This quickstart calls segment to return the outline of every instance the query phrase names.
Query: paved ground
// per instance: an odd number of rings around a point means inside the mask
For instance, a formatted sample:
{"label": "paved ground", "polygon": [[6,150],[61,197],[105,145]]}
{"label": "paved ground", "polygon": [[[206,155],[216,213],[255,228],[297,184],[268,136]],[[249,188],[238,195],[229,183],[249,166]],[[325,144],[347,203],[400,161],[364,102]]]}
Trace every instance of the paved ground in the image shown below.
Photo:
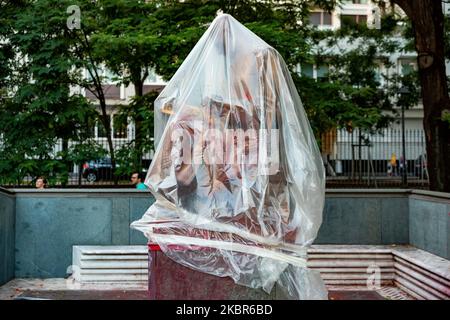
{"label": "paved ground", "polygon": [[147,282],[135,283],[97,284],[81,284],[77,283],[71,278],[66,279],[60,278],[51,278],[47,279],[14,279],[2,286],[0,286],[0,300],[8,300],[15,299],[20,296],[25,292],[43,292],[58,291],[62,292],[67,291],[95,291],[102,292],[137,291],[146,292],[147,288]]}
{"label": "paved ground", "polygon": [[341,291],[331,291],[330,289],[329,294],[329,299],[332,300],[386,300],[386,298],[381,295],[376,291],[362,291],[364,290],[356,291],[345,290]]}
{"label": "paved ground", "polygon": [[[30,291],[28,290],[23,292],[14,299],[24,299],[67,300],[149,300],[148,291],[126,290],[110,290],[106,291],[92,290],[56,290],[50,291],[42,290]],[[329,300],[385,300],[385,298],[375,291],[351,291],[346,290],[342,291],[329,291]]]}
{"label": "paved ground", "polygon": [[46,290],[36,290],[34,291],[26,290],[16,297],[15,299],[34,299],[57,300],[149,300],[148,291],[136,290],[54,290],[50,291]]}
{"label": "paved ground", "polygon": [[[128,284],[79,284],[74,282],[73,279],[61,279],[15,279],[0,287],[0,300],[29,299],[73,300],[144,300],[149,299],[147,291],[147,282]],[[335,287],[328,287],[330,300],[382,300],[386,299],[399,300],[408,300],[412,298],[407,295],[396,287],[385,287],[376,291],[370,291],[365,288],[349,287]]]}

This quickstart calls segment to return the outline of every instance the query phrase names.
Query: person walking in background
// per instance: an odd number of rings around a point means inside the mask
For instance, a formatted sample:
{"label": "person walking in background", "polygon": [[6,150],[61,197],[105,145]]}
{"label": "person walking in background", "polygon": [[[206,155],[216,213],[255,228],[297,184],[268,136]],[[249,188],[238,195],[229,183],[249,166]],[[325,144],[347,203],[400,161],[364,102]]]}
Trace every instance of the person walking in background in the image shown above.
{"label": "person walking in background", "polygon": [[38,189],[45,189],[47,186],[47,180],[43,177],[41,176],[37,178],[35,183],[35,187]]}
{"label": "person walking in background", "polygon": [[391,164],[390,161],[391,160],[388,160],[387,169],[387,174],[390,178],[391,177],[393,173],[392,174],[392,169],[393,169]]}
{"label": "person walking in background", "polygon": [[392,168],[392,172],[394,176],[397,176],[397,161],[396,154],[394,153],[392,153],[390,163]]}
{"label": "person walking in background", "polygon": [[401,156],[399,165],[400,175],[403,176],[405,170],[406,171],[407,169],[407,163],[404,158],[405,157]]}
{"label": "person walking in background", "polygon": [[141,172],[133,172],[131,176],[131,181],[134,186],[135,184],[136,189],[144,190],[149,188],[142,182],[145,180],[145,175]]}

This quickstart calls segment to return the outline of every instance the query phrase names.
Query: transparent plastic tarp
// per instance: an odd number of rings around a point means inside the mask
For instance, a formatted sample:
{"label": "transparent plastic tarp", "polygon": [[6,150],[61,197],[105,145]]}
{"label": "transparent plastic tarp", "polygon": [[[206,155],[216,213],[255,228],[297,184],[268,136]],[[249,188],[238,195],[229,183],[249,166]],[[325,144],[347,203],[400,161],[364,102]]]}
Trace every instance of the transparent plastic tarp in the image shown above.
{"label": "transparent plastic tarp", "polygon": [[132,223],[132,227],[143,232],[150,242],[159,244],[164,254],[179,263],[192,269],[222,277],[230,276],[236,283],[270,292],[276,283],[291,299],[327,299],[327,292],[319,273],[306,267],[307,249],[315,238],[322,221],[325,190],[325,175],[320,153],[299,96],[286,65],[277,51],[228,14],[222,14],[215,19],[155,102],[155,128],[156,152],[145,180],[156,200],[141,219]]}

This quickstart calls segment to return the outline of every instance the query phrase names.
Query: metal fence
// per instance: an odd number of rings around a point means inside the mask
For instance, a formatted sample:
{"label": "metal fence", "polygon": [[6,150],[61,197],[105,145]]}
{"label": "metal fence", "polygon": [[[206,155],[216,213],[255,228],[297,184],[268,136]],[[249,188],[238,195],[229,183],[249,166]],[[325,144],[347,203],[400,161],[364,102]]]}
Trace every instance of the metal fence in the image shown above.
{"label": "metal fence", "polygon": [[[428,172],[426,166],[426,144],[423,130],[405,130],[405,154],[403,159],[403,135],[401,130],[391,129],[386,129],[379,133],[371,134],[357,129],[350,132],[343,130],[331,132],[324,136],[323,143],[326,147],[327,151],[324,161],[327,171],[327,184],[328,188],[359,187],[381,188],[388,187],[405,187],[428,188]],[[406,176],[406,181],[402,181],[402,176]]]}
{"label": "metal fence", "polygon": [[[350,132],[343,130],[336,130],[327,134],[322,137],[322,150],[324,154],[324,163],[327,174],[327,188],[386,188],[401,187],[428,188],[428,173],[426,169],[426,151],[424,134],[423,130],[405,130],[405,162],[402,157],[402,130],[386,129],[382,132],[377,134],[371,134],[357,129]],[[58,181],[51,183],[50,187],[98,187],[131,186],[129,173],[118,175],[115,182],[110,157],[95,161],[88,161],[80,166],[73,164],[68,173],[68,183],[63,185]],[[33,187],[36,177],[28,176],[19,184],[6,184],[0,180],[0,185],[8,187]],[[144,174],[150,165],[153,153],[142,155],[142,166]],[[126,146],[130,139],[113,139],[115,151]],[[98,143],[108,150],[106,139],[96,138]],[[61,148],[61,142],[57,142],[54,151],[55,156]],[[406,186],[402,182],[402,174],[406,170],[407,182]]]}
{"label": "metal fence", "polygon": [[[118,186],[123,187],[128,186],[132,187],[130,179],[131,177],[130,171],[134,171],[129,164],[119,160],[121,159],[116,159],[116,169],[119,170],[121,166],[125,166],[130,169],[128,173],[113,174],[113,169],[107,139],[95,137],[95,142],[105,150],[106,156],[99,159],[85,161],[81,164],[72,163],[68,165],[69,169],[64,178],[60,173],[55,177],[42,176],[47,180],[48,187],[114,187]],[[9,181],[5,181],[4,177],[0,176],[0,186],[6,187],[25,188],[34,187],[38,175],[27,175],[19,182],[12,183]],[[119,157],[118,152],[124,148],[126,149],[133,148],[131,135],[129,138],[113,138],[113,147],[117,158]],[[153,156],[153,152],[143,154],[140,163],[143,169],[141,172],[145,174],[145,172],[150,165]],[[62,141],[58,140],[49,154],[51,159],[62,160],[57,154],[63,150]],[[69,141],[68,146],[69,148],[76,143]],[[45,165],[45,161],[42,161],[42,165]]]}

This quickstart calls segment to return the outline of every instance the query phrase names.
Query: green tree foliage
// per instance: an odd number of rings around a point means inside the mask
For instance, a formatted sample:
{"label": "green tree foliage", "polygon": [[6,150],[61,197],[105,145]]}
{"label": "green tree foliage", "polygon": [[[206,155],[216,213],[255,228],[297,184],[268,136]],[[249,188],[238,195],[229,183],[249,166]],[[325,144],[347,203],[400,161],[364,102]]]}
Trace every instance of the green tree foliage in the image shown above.
{"label": "green tree foliage", "polygon": [[[155,62],[155,70],[167,80],[171,77],[203,33],[218,10],[232,14],[240,21],[280,52],[289,68],[302,98],[316,136],[319,140],[322,134],[333,128],[360,128],[370,132],[386,127],[394,118],[396,112],[393,108],[398,98],[398,88],[404,84],[412,88],[416,78],[402,79],[394,75],[381,75],[376,72],[379,66],[380,60],[388,66],[387,55],[403,49],[404,45],[395,38],[398,33],[396,28],[399,18],[389,14],[383,18],[380,30],[357,25],[342,28],[336,31],[320,31],[308,24],[309,11],[313,4],[329,11],[337,5],[336,1],[244,1],[200,1],[192,0],[182,2],[176,1],[157,2],[157,8],[152,15],[156,18],[155,27],[159,36],[159,57]],[[325,66],[327,70],[320,81],[299,75],[298,66],[307,64]],[[410,100],[418,95],[409,95]]]}
{"label": "green tree foliage", "polygon": [[130,104],[122,106],[118,115],[118,123],[126,123],[127,119],[133,119],[136,123],[136,119],[140,119],[140,125],[135,127],[135,139],[130,140],[130,142],[123,145],[117,152],[117,160],[120,165],[117,169],[117,175],[129,175],[136,171],[140,172],[148,168],[144,168],[141,160],[143,154],[151,153],[154,147],[153,138],[154,122],[153,103],[159,93],[155,92],[151,92],[142,96],[135,96],[132,100]]}
{"label": "green tree foliage", "polygon": [[[116,174],[123,174],[127,170],[141,170],[141,155],[152,150],[153,110],[154,93],[144,94],[143,84],[150,72],[154,71],[166,80],[171,78],[219,11],[231,14],[280,52],[289,67],[318,140],[323,133],[336,128],[361,128],[370,133],[387,126],[395,115],[394,104],[410,106],[418,99],[417,74],[383,76],[376,72],[380,62],[389,67],[389,62],[386,58],[390,53],[408,48],[412,44],[398,41],[398,21],[404,19],[393,12],[386,12],[379,30],[356,25],[335,31],[319,31],[308,23],[309,11],[314,5],[331,11],[339,2],[334,0],[289,0],[230,0],[142,1],[122,0],[72,1],[30,0],[26,1],[1,1],[0,24],[0,41],[0,55],[0,86],[0,130],[2,140],[0,172],[20,182],[24,174],[43,175],[42,168],[49,168],[44,174],[63,173],[68,170],[68,162],[79,164],[88,159],[103,155],[86,134],[96,118],[102,123],[108,136],[108,152],[115,167],[116,159],[119,164]],[[118,84],[134,85],[135,97],[129,105],[116,107],[123,122],[131,118],[136,125],[136,138],[118,151],[114,149],[103,86],[104,76],[97,71],[104,65],[114,73]],[[70,29],[66,25],[68,16],[67,9],[71,5],[79,5],[82,22],[80,28]],[[98,100],[100,115],[96,113],[94,104],[69,89],[78,86],[90,91]],[[325,67],[320,79],[314,79],[300,74],[308,64]],[[61,154],[55,155],[50,152],[57,140],[82,142],[81,147],[71,147],[66,143]],[[406,85],[413,94],[399,98],[398,88]],[[43,161],[50,161],[48,165],[42,166]],[[56,161],[58,155],[63,161]],[[411,38],[407,31],[404,36]],[[84,69],[89,75],[86,79]]]}
{"label": "green tree foliage", "polygon": [[[3,19],[8,19],[8,28],[2,28],[1,40],[6,42],[6,47],[13,55],[6,61],[10,69],[6,77],[8,95],[4,95],[0,107],[0,131],[2,139],[0,147],[0,175],[8,182],[20,183],[25,176],[45,175],[50,183],[58,181],[66,182],[71,163],[66,157],[69,140],[80,141],[81,133],[86,130],[87,120],[95,115],[94,110],[84,97],[70,91],[70,86],[77,82],[77,73],[72,71],[76,63],[71,52],[73,40],[67,32],[66,21],[67,17],[66,10],[68,3],[43,0],[20,3],[9,3],[10,10],[1,13]],[[53,149],[59,142],[62,147],[61,153]]]}

